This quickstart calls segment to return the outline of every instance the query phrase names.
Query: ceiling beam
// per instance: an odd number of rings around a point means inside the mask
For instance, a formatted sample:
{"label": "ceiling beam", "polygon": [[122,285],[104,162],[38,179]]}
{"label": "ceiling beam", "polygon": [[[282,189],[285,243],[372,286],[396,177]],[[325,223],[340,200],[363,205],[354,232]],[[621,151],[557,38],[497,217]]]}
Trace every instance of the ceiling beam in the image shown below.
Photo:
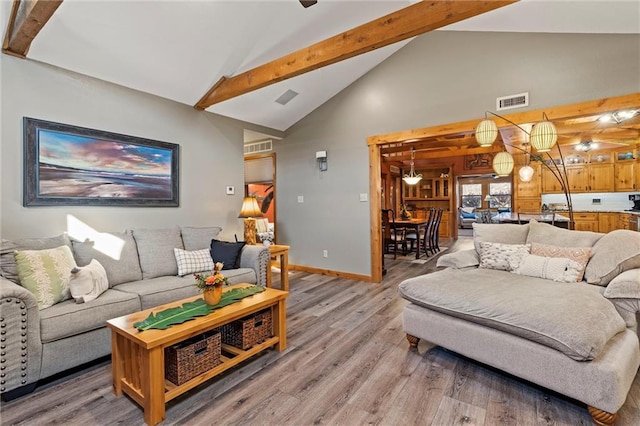
{"label": "ceiling beam", "polygon": [[520,0],[471,0],[467,1],[455,0],[423,1],[369,22],[234,76],[221,79],[194,105],[196,109],[203,110],[215,104],[270,85],[320,68],[433,30],[519,1]]}
{"label": "ceiling beam", "polygon": [[63,0],[36,0],[26,1],[14,0],[10,17],[3,42],[3,52],[15,56],[25,58],[28,51],[32,43],[35,38],[57,9],[61,5]]}

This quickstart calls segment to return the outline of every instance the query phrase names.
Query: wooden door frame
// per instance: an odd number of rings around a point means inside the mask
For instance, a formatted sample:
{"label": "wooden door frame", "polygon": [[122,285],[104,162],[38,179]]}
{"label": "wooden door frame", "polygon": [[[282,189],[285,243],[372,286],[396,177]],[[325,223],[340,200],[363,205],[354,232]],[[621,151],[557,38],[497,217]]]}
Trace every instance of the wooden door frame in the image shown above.
{"label": "wooden door frame", "polygon": [[[276,155],[275,151],[270,153],[256,154],[248,155],[244,156],[244,161],[253,160],[270,157],[272,158],[272,174],[273,196],[273,200],[275,201],[274,208],[274,243],[278,242],[277,241],[277,228],[278,230],[277,221],[277,196],[276,173]],[[248,183],[244,182],[244,186],[245,192],[244,196],[246,196],[246,189]]]}
{"label": "wooden door frame", "polygon": [[[473,132],[477,125],[484,117],[460,122],[371,136],[366,139],[369,150],[370,191],[371,257],[371,281],[379,284],[382,280],[382,258],[381,229],[381,146],[393,143],[397,144],[431,137],[448,135],[466,132]],[[577,103],[503,115],[507,119],[516,123],[527,123],[540,121],[543,112],[552,120],[557,120],[616,111],[622,109],[633,109],[640,108],[640,92],[625,95]],[[511,124],[497,117],[493,117],[499,128],[511,126]]]}

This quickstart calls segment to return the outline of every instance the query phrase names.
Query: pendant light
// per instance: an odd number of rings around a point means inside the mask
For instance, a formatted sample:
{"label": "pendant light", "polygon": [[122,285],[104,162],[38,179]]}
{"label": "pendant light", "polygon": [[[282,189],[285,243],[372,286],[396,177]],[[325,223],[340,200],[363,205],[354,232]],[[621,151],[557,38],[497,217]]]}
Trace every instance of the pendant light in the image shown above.
{"label": "pendant light", "polygon": [[532,179],[534,174],[534,170],[530,165],[526,165],[519,169],[519,175],[520,181],[525,182],[530,182]]}
{"label": "pendant light", "polygon": [[403,177],[403,181],[409,185],[414,185],[418,183],[422,178],[422,174],[416,174],[414,168],[414,166],[415,148],[412,148],[411,153],[410,170],[409,174],[405,174]]}
{"label": "pendant light", "polygon": [[508,176],[512,172],[514,165],[514,161],[512,155],[505,151],[497,153],[493,159],[493,169],[498,176]]}
{"label": "pendant light", "polygon": [[539,152],[548,152],[555,144],[558,137],[555,125],[549,121],[542,121],[535,124],[531,130],[530,139],[531,145]]}
{"label": "pendant light", "polygon": [[487,147],[491,146],[496,139],[498,134],[497,124],[493,120],[485,119],[478,124],[476,128],[475,135],[476,140],[480,147]]}

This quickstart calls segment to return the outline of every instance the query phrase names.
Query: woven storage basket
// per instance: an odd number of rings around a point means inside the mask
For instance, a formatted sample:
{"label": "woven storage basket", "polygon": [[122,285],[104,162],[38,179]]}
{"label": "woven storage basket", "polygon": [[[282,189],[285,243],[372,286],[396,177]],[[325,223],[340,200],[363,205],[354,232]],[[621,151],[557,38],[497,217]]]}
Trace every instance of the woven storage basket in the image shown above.
{"label": "woven storage basket", "polygon": [[165,378],[178,386],[201,374],[221,364],[221,336],[220,332],[217,328],[216,330],[200,335],[194,337],[172,346],[165,348]]}
{"label": "woven storage basket", "polygon": [[270,308],[232,322],[221,327],[222,339],[223,343],[245,350],[250,348],[256,344],[260,343],[273,336],[272,327],[272,312]]}

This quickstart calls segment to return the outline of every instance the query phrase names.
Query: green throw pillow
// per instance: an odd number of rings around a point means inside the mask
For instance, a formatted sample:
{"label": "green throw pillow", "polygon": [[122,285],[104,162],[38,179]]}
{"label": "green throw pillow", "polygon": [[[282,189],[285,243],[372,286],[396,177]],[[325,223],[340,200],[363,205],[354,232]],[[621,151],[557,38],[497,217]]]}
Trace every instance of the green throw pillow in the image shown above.
{"label": "green throw pillow", "polygon": [[71,251],[68,246],[61,246],[56,248],[43,250],[33,250],[15,251],[15,257],[17,270],[21,285],[33,293],[38,304],[39,309],[43,309],[70,298],[69,284],[70,278],[70,272],[76,265]]}

